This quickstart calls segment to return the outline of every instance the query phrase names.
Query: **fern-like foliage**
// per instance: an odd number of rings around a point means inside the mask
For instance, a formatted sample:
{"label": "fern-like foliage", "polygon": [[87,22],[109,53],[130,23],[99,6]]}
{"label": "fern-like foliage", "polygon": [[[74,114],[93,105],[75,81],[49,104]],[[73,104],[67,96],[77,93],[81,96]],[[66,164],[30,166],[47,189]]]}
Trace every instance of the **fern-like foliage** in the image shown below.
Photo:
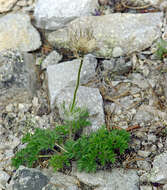
{"label": "fern-like foliage", "polygon": [[39,157],[38,157],[41,151],[46,151],[49,149],[53,150],[55,145],[55,141],[59,143],[63,141],[63,136],[61,136],[61,130],[58,134],[57,131],[58,131],[57,129],[53,130],[45,129],[41,129],[37,128],[34,133],[34,134],[27,133],[22,139],[22,143],[27,143],[27,144],[26,148],[23,149],[18,152],[12,160],[12,165],[13,165],[17,168],[21,165],[25,165],[29,167],[32,167],[34,163],[38,160]]}
{"label": "fern-like foliage", "polygon": [[128,148],[128,144],[130,137],[129,133],[124,130],[113,130],[109,133],[104,126],[96,132],[91,134],[89,137],[85,136],[83,136],[76,141],[67,141],[65,145],[65,149],[69,152],[64,154],[68,155],[69,159],[73,159],[77,161],[77,166],[79,171],[94,172],[95,172],[98,167],[100,166],[104,166],[109,163],[114,163],[118,154],[123,154],[126,149]]}
{"label": "fern-like foliage", "polygon": [[[23,149],[16,153],[15,157],[12,160],[12,165],[17,168],[21,165],[24,165],[28,167],[32,167],[38,164],[39,158],[44,157],[48,159],[50,164],[54,169],[56,171],[62,169],[66,166],[70,167],[71,161],[77,161],[77,167],[79,171],[94,172],[99,168],[104,166],[110,164],[114,163],[118,155],[123,153],[128,148],[128,144],[130,137],[129,133],[124,130],[114,130],[108,131],[104,125],[98,131],[93,133],[88,136],[77,133],[83,128],[91,123],[87,121],[88,113],[86,112],[81,112],[78,120],[66,121],[64,125],[57,126],[54,130],[48,129],[36,129],[33,134],[28,133],[22,138],[22,143],[27,143],[27,147]],[[69,138],[69,125],[72,126],[72,132],[74,138]]]}

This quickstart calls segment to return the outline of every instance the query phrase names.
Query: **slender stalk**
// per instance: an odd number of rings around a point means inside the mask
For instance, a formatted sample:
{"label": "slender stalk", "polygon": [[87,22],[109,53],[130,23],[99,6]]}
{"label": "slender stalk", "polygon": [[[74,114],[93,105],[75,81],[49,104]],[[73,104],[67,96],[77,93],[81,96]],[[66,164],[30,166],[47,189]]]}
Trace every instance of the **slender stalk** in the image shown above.
{"label": "slender stalk", "polygon": [[65,152],[69,152],[63,148],[63,147],[56,143],[55,144],[55,145]]}
{"label": "slender stalk", "polygon": [[38,155],[39,158],[48,158],[54,155]]}
{"label": "slender stalk", "polygon": [[75,105],[77,92],[79,86],[80,80],[80,76],[81,70],[83,63],[83,58],[82,56],[81,61],[78,72],[77,81],[77,82],[74,93],[72,105],[70,110],[71,114],[73,110]]}

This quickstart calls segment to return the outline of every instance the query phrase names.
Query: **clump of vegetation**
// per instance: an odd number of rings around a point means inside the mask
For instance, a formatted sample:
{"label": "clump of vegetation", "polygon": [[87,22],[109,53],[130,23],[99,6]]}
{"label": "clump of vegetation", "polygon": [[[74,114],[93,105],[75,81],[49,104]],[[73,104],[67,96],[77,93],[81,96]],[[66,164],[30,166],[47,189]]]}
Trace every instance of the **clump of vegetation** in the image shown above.
{"label": "clump of vegetation", "polygon": [[[79,171],[94,172],[99,168],[102,166],[106,166],[108,164],[114,163],[116,160],[117,155],[123,154],[124,152],[128,147],[129,137],[129,133],[128,133],[124,130],[116,130],[108,131],[104,126],[96,132],[93,133],[89,136],[83,136],[75,141],[68,140],[65,144],[65,149],[66,147],[67,152],[64,152],[64,157],[68,159],[72,159],[76,161],[77,161],[77,167]],[[52,158],[51,160],[51,164],[54,163],[54,156],[52,161]]]}
{"label": "clump of vegetation", "polygon": [[68,122],[60,126],[56,126],[53,130],[49,129],[36,129],[34,134],[27,133],[22,139],[22,143],[27,143],[26,148],[24,148],[18,152],[16,154],[14,158],[12,158],[12,165],[17,168],[21,165],[24,165],[28,167],[33,167],[39,164],[39,159],[41,162],[41,159],[48,160],[49,164],[53,167],[55,171],[62,169],[67,166],[71,166],[72,161],[77,161],[77,167],[79,171],[94,172],[99,168],[108,164],[114,163],[116,159],[118,154],[123,154],[128,147],[129,137],[129,133],[124,130],[116,130],[108,131],[104,126],[96,132],[93,133],[89,136],[81,135],[80,130],[84,127],[91,124],[87,119],[87,114],[85,111],[85,116],[83,112],[81,116],[77,121],[70,121],[72,126],[72,131],[73,139],[69,138],[69,134],[70,132]]}
{"label": "clump of vegetation", "polygon": [[163,59],[164,56],[167,56],[167,41],[166,41],[162,39],[160,39],[160,41],[157,46],[157,49],[156,54],[159,59]]}
{"label": "clump of vegetation", "polygon": [[[29,167],[33,167],[41,157],[51,157],[52,154],[60,152],[66,150],[62,147],[65,145],[63,145],[72,133],[72,136],[74,140],[78,134],[78,136],[79,136],[83,128],[90,125],[90,123],[87,119],[89,116],[87,111],[85,110],[81,111],[79,108],[80,113],[79,115],[75,120],[65,121],[63,125],[57,126],[52,130],[50,129],[42,129],[36,128],[33,134],[28,132],[22,139],[22,144],[27,143],[27,147],[23,149],[16,153],[15,157],[13,158],[12,159],[12,165],[16,167],[17,169],[20,165],[24,165]],[[57,148],[61,150],[57,151]]]}
{"label": "clump of vegetation", "polygon": [[72,102],[67,111],[65,108],[65,104],[63,104],[64,112],[66,118],[64,124],[60,126],[56,126],[53,130],[49,129],[36,129],[33,134],[28,133],[22,138],[22,143],[27,143],[26,147],[19,151],[12,160],[12,165],[17,168],[21,165],[32,167],[38,165],[41,159],[47,160],[52,167],[53,167],[55,171],[62,169],[67,166],[71,166],[71,161],[77,161],[77,166],[79,171],[94,172],[99,168],[111,163],[114,163],[116,159],[118,154],[123,154],[128,147],[129,138],[129,134],[124,130],[107,130],[105,126],[101,127],[97,132],[90,134],[90,136],[82,135],[82,131],[84,127],[92,125],[88,120],[89,114],[86,109],[81,109],[76,107],[76,96],[80,81],[80,76],[81,70],[83,63],[83,59],[84,55],[90,53],[96,49],[96,41],[90,28],[82,30],[81,28],[78,30],[69,32],[70,37],[70,41],[68,45],[72,51],[75,57],[79,58],[81,60],[78,72],[77,80]]}

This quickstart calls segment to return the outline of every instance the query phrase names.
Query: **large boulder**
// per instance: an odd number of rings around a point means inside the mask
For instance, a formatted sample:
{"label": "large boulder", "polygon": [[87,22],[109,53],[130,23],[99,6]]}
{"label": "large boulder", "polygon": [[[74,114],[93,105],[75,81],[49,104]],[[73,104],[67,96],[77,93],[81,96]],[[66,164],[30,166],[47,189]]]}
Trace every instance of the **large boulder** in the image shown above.
{"label": "large boulder", "polygon": [[26,52],[32,51],[38,49],[41,45],[40,35],[39,34],[37,30],[31,25],[29,16],[25,14],[21,14],[17,13],[18,14],[10,13],[12,14],[8,14],[0,18],[0,51],[10,49],[15,49]]}
{"label": "large boulder", "polygon": [[123,13],[117,13],[101,16],[91,16],[77,19],[73,21],[65,28],[52,32],[48,36],[48,41],[54,46],[58,48],[69,48],[68,44],[70,44],[71,36],[72,34],[77,35],[78,34],[77,38],[79,39],[80,30],[87,35],[86,33],[93,33],[92,37],[93,36],[96,40],[97,44],[97,48],[93,53],[98,57],[110,58],[114,56],[117,57],[125,54],[129,54],[133,52],[138,52],[147,48],[150,47],[155,40],[160,37],[161,33],[162,19],[163,14],[161,13],[134,14],[127,13],[121,14]]}
{"label": "large boulder", "polygon": [[37,86],[38,88],[37,78],[37,74],[35,71],[35,61],[32,55],[32,54],[25,53],[21,53],[17,51],[4,51],[0,52],[0,106],[7,105],[12,102],[23,102],[28,101],[28,99],[35,93]]}
{"label": "large boulder", "polygon": [[[68,86],[75,86],[76,84],[77,77],[78,71],[80,64],[80,59],[73,59],[75,60],[59,63],[61,64],[49,65],[47,68],[48,87],[50,100],[50,104],[53,109],[54,105],[54,101],[56,96],[60,91],[61,90]],[[88,56],[85,56],[81,72],[80,78],[80,82],[81,84],[85,84],[96,75],[95,69],[97,64],[97,59],[90,55],[86,55]]]}
{"label": "large boulder", "polygon": [[12,178],[9,185],[8,186],[8,190],[41,190],[47,185],[49,181],[48,177],[38,170],[34,169],[31,169],[21,166],[20,167],[16,172]]}
{"label": "large boulder", "polygon": [[62,27],[71,21],[78,17],[84,16],[88,16],[92,14],[94,12],[98,5],[98,0],[55,0],[38,0],[38,1],[35,6],[35,10],[34,14],[37,27],[38,27],[49,30],[54,30]]}

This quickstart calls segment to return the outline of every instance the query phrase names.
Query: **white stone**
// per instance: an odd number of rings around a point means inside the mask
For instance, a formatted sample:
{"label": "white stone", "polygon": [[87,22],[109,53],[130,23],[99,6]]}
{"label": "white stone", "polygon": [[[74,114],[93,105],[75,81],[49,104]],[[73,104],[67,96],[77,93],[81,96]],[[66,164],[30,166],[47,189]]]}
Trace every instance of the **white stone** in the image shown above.
{"label": "white stone", "polygon": [[139,150],[138,153],[138,155],[144,158],[147,158],[151,153],[151,152]]}
{"label": "white stone", "polygon": [[33,106],[36,107],[39,105],[38,98],[39,97],[34,97],[32,101]]}
{"label": "white stone", "polygon": [[6,188],[6,184],[10,177],[7,173],[1,170],[0,171],[0,188],[5,189]]}
{"label": "white stone", "polygon": [[[67,86],[75,86],[76,84],[77,77],[78,71],[80,65],[80,61],[79,59],[75,59],[75,60],[65,62],[59,63],[61,64],[52,65],[48,66],[47,69],[48,87],[50,99],[50,104],[53,109],[54,106],[54,101],[57,94],[63,89]],[[95,76],[95,70],[97,62],[97,61],[93,56],[89,55],[87,56],[85,56],[81,72],[80,79],[80,84],[86,84],[89,80]]]}
{"label": "white stone", "polygon": [[20,0],[17,2],[17,6],[21,6],[22,7],[27,6],[27,1],[25,0]]}
{"label": "white stone", "polygon": [[157,138],[156,139],[156,135],[152,134],[149,134],[148,137],[148,141],[155,142],[156,142]]}
{"label": "white stone", "polygon": [[138,176],[136,171],[134,170],[127,170],[116,168],[114,168],[110,171],[112,172],[100,171],[91,174],[82,172],[82,173],[77,172],[75,175],[76,175],[79,180],[80,181],[88,185],[93,186],[98,186],[94,189],[99,190],[139,190],[139,176]]}
{"label": "white stone", "polygon": [[56,64],[62,59],[62,55],[61,55],[57,52],[56,51],[52,51],[44,60],[42,63],[42,69],[46,69],[47,67],[47,66]]}
{"label": "white stone", "polygon": [[10,104],[6,106],[6,111],[8,112],[12,112],[13,110],[13,104]]}
{"label": "white stone", "polygon": [[98,5],[98,0],[56,0],[56,2],[55,4],[55,0],[38,0],[38,1],[35,6],[34,16],[36,21],[36,25],[41,28],[50,30],[54,30],[60,28],[64,26],[69,22],[73,20],[78,17],[88,16],[92,14],[94,12]]}
{"label": "white stone", "polygon": [[166,183],[163,187],[163,190],[167,190],[167,185]]}
{"label": "white stone", "polygon": [[152,190],[152,187],[150,186],[140,186],[140,190]]}
{"label": "white stone", "polygon": [[68,41],[69,43],[69,37],[68,33],[69,29],[75,31],[79,30],[83,30],[83,32],[85,28],[90,28],[96,40],[97,44],[97,48],[93,53],[98,57],[111,58],[113,55],[113,50],[115,47],[119,47],[123,50],[123,55],[141,51],[151,46],[154,41],[160,37],[161,33],[162,20],[163,14],[161,13],[134,14],[126,13],[120,14],[122,13],[115,13],[111,14],[102,16],[94,16],[84,17],[76,19],[69,24],[64,28],[51,33],[48,35],[48,39],[51,44],[59,48],[63,48]]}
{"label": "white stone", "polygon": [[18,0],[0,0],[0,13],[6,12],[10,10],[11,10],[14,5]]}
{"label": "white stone", "polygon": [[114,49],[113,47],[113,52],[112,53],[113,57],[119,57],[123,55],[124,53],[121,47],[115,47]]}
{"label": "white stone", "polygon": [[31,25],[29,16],[25,14],[21,14],[17,13],[18,14],[10,13],[12,14],[8,14],[0,18],[0,51],[10,49],[15,49],[26,52],[38,49],[41,45],[40,35],[39,34],[37,30]]}
{"label": "white stone", "polygon": [[167,182],[167,164],[166,160],[167,156],[167,152],[165,152],[161,154],[157,156],[156,156],[153,162],[153,168],[151,170],[149,177],[149,181],[153,183],[155,183],[166,184]]}

